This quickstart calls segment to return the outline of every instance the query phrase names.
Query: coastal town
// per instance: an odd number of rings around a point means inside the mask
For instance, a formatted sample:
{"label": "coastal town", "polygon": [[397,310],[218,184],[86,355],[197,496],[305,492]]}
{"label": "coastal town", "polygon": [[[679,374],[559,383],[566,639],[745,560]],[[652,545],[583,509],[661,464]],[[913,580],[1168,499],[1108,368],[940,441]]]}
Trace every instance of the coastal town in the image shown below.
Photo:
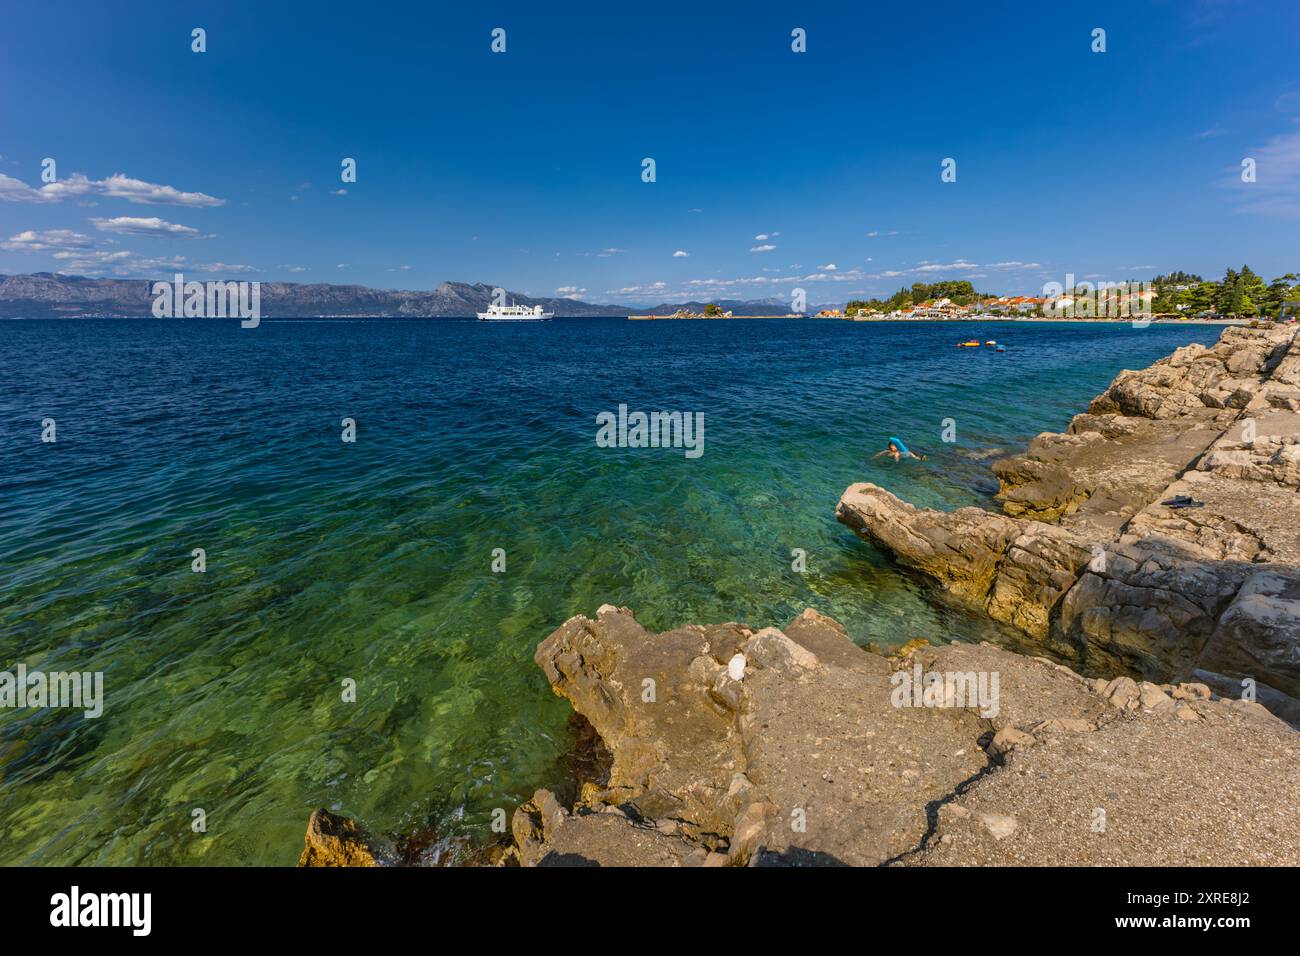
{"label": "coastal town", "polygon": [[1282,275],[1267,283],[1246,264],[1239,269],[1227,268],[1221,280],[1207,280],[1198,275],[1176,271],[1145,281],[1078,281],[1068,273],[1064,282],[1045,283],[1041,295],[992,295],[978,293],[969,281],[945,281],[902,288],[887,300],[851,300],[842,308],[824,308],[816,317],[868,321],[993,319],[1004,318],[1099,319],[1139,317],[1175,320],[1208,320],[1274,318],[1286,321],[1300,308],[1300,276],[1293,272]]}
{"label": "coastal town", "polygon": [[[717,303],[677,308],[671,314],[663,307],[641,315],[629,315],[633,319],[819,318],[857,321],[1066,320],[1107,320],[1136,318],[1158,321],[1236,321],[1262,319],[1292,322],[1300,308],[1300,275],[1292,271],[1268,282],[1244,264],[1239,270],[1228,268],[1221,280],[1207,280],[1198,275],[1177,270],[1148,280],[1103,281],[1079,280],[1067,272],[1063,282],[1046,282],[1039,295],[999,295],[978,292],[969,280],[944,280],[905,287],[886,299],[851,299],[843,306],[827,305],[812,313],[800,307],[786,313],[770,307],[771,302],[760,303],[767,309],[759,315],[740,314]],[[742,303],[751,312],[755,303]],[[802,302],[797,288],[793,300]]]}
{"label": "coastal town", "polygon": [[[866,307],[821,310],[816,317],[870,321],[991,319],[1024,316],[1042,316],[1045,311],[1054,307],[1064,309],[1073,305],[1073,297],[1064,296],[1053,298],[1026,296],[999,296],[964,304],[958,303],[947,297],[925,300],[908,307],[886,311],[878,308]],[[1136,313],[1143,302],[1134,297],[1126,301]],[[1153,296],[1148,296],[1145,300],[1148,306]]]}

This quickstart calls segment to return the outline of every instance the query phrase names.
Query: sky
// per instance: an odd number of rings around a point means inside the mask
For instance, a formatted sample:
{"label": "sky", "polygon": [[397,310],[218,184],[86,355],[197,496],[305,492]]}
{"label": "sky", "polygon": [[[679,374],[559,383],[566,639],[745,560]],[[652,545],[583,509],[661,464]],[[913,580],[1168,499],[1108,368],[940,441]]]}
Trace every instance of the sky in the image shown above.
{"label": "sky", "polygon": [[[527,294],[623,304],[788,297],[799,287],[814,304],[889,293],[919,280],[970,279],[980,291],[1027,295],[1067,276],[1119,282],[1179,269],[1214,278],[1245,263],[1267,278],[1300,269],[1300,4],[1289,0],[1128,0],[1124,2],[746,3],[536,4],[164,2],[5,3],[0,32],[0,273],[56,272],[113,277],[245,278],[430,290],[445,280],[489,283]],[[356,182],[343,182],[343,159],[356,160]],[[206,31],[206,52],[192,51],[194,28]],[[1255,160],[1255,182],[1242,182],[1242,160]],[[942,181],[943,160],[955,159],[956,181]],[[492,52],[495,28],[505,30],[505,53]],[[806,52],[793,51],[793,30],[805,30]],[[1105,52],[1093,52],[1095,29],[1105,29]],[[655,181],[643,182],[644,159],[654,159]],[[53,183],[42,181],[45,159],[54,159]]]}

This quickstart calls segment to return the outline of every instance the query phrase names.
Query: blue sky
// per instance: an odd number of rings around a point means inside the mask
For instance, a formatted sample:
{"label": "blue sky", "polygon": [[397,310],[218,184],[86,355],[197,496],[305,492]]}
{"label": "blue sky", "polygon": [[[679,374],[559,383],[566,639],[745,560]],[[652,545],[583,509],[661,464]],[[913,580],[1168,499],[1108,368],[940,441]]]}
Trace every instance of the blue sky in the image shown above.
{"label": "blue sky", "polygon": [[[434,4],[413,4],[85,3],[10,4],[0,42],[0,274],[40,271],[150,278],[186,274],[429,289],[447,278],[608,303],[781,296],[802,286],[813,304],[893,291],[918,280],[969,278],[983,291],[1028,293],[1070,273],[1117,281],[1180,268],[1214,277],[1244,262],[1268,277],[1300,269],[1300,72],[1292,49],[1300,32],[1300,4],[1278,0],[1172,0],[1161,2],[748,3],[729,12],[703,4]],[[342,158],[357,159],[357,183],[340,182]],[[791,29],[807,30],[807,53],[791,52]],[[56,159],[58,183],[41,183],[43,158]],[[207,30],[207,53],[191,52],[192,28]],[[1257,182],[1241,183],[1242,158],[1257,160]],[[506,53],[490,52],[492,28],[506,29]],[[941,183],[940,163],[957,159],[957,182]],[[655,158],[657,182],[641,182],[642,158]],[[1106,29],[1106,53],[1091,52],[1093,28]]]}

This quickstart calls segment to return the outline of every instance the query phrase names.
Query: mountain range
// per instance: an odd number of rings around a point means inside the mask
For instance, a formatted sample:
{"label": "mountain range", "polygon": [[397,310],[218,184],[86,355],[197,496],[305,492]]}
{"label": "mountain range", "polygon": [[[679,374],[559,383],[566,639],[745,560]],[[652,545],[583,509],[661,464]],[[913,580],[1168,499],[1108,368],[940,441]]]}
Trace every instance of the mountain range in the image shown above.
{"label": "mountain range", "polygon": [[[470,317],[489,306],[495,286],[483,283],[443,282],[434,290],[373,289],[365,286],[261,281],[260,304],[262,317]],[[0,318],[37,318],[152,317],[153,291],[154,280],[93,278],[44,272],[25,275],[0,276]],[[680,309],[702,312],[705,302],[662,303],[653,307],[590,303],[568,298],[538,298],[507,292],[508,300],[527,306],[539,305],[561,317],[585,317],[642,314],[668,315]],[[716,303],[724,310],[747,315],[785,315],[790,305],[779,299],[748,300],[720,300]]]}

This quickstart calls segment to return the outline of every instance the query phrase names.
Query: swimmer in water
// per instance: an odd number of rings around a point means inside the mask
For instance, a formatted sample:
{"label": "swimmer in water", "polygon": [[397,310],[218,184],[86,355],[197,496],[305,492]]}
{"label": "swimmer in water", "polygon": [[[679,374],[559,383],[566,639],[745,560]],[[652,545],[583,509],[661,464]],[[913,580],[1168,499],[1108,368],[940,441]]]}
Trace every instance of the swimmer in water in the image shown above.
{"label": "swimmer in water", "polygon": [[898,438],[891,436],[888,440],[887,447],[874,455],[873,459],[885,455],[890,455],[895,462],[908,457],[924,460],[926,455],[921,454],[917,454],[909,450],[905,444]]}

